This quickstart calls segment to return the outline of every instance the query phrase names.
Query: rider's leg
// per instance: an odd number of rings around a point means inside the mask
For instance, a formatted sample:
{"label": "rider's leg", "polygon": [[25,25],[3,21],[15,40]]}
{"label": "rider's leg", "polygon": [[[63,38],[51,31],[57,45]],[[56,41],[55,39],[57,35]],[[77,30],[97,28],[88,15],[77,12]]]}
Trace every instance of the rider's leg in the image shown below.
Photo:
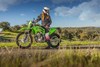
{"label": "rider's leg", "polygon": [[[45,25],[46,31],[45,37],[47,42],[50,40],[49,31],[50,24],[47,24]],[[50,45],[49,45],[44,49],[49,49],[50,47]]]}
{"label": "rider's leg", "polygon": [[49,30],[50,24],[48,24],[45,26],[46,30],[46,35],[45,33],[46,40],[50,40],[49,34]]}

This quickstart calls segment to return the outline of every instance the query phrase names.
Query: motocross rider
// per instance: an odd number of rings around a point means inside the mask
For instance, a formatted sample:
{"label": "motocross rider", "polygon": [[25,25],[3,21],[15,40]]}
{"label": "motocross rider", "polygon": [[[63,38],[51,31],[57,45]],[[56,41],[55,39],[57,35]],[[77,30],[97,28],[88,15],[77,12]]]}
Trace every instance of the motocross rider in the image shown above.
{"label": "motocross rider", "polygon": [[[42,26],[46,28],[46,32],[45,37],[47,41],[50,39],[49,35],[48,31],[49,33],[49,28],[52,22],[49,12],[49,8],[48,7],[44,7],[42,13],[39,15],[35,21],[35,22],[39,22],[41,19],[42,23]],[[49,48],[49,46],[48,46],[45,48]]]}

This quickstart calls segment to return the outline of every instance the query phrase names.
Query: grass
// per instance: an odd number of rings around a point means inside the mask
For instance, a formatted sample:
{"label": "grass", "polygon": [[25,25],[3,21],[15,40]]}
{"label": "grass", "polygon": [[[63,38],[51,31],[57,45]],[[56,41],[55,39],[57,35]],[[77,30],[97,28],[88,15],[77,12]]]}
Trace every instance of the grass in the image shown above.
{"label": "grass", "polygon": [[[67,41],[63,40],[60,45],[60,46],[73,45],[100,45],[100,41]],[[16,43],[17,42],[7,42],[3,43],[5,42],[0,42],[0,47],[6,47],[4,46],[9,47],[18,47]],[[33,42],[32,47],[43,47],[47,46],[47,43],[39,43]]]}
{"label": "grass", "polygon": [[[35,50],[31,49],[18,49],[20,48],[13,49],[14,46],[15,47],[19,47],[16,44],[16,42],[0,42],[0,67],[100,67],[100,50],[94,49],[89,49],[85,50],[79,49],[75,50],[69,49],[70,50],[62,49],[63,50],[59,49],[57,50],[53,49],[47,50],[33,49]],[[61,44],[60,45],[60,46],[73,45],[100,45],[100,41],[72,41],[62,40]],[[0,36],[2,36],[6,38],[11,38],[15,39],[17,35],[16,33],[6,32],[3,33],[5,34],[0,34]],[[33,42],[32,47],[44,47],[48,45],[45,43],[39,43]],[[12,48],[8,48],[8,47],[12,47]],[[1,48],[4,47],[6,48]]]}
{"label": "grass", "polygon": [[61,49],[57,50],[39,50],[27,49],[21,50],[23,49],[15,49],[11,51],[13,52],[10,52],[10,53],[2,49],[0,50],[5,51],[1,53],[0,51],[0,67],[100,67],[100,51],[95,49],[89,50],[91,49],[85,50],[64,50],[66,49],[59,50]]}
{"label": "grass", "polygon": [[[16,44],[16,42],[0,42],[0,67],[100,67],[100,50],[94,49],[88,49],[86,50],[82,49],[84,50],[80,49],[75,50],[69,49],[70,50],[62,49],[62,50],[60,49],[56,50],[58,49],[54,50],[56,49],[48,50],[43,50],[37,49],[39,50],[35,49],[34,50],[32,49],[18,49],[20,48],[13,49],[14,46],[15,47],[19,47]],[[100,41],[72,41],[62,40],[61,44],[60,45],[60,46],[73,45],[100,45]],[[39,43],[33,42],[32,47],[44,47],[48,45],[45,43]],[[6,31],[5,35],[3,34],[2,36],[6,37],[10,37],[15,38],[17,34],[15,33],[11,34],[10,32],[7,33]],[[12,47],[12,48],[8,48],[8,47]],[[4,47],[6,48],[1,48]]]}
{"label": "grass", "polygon": [[18,33],[6,32],[2,32],[0,35],[1,36],[8,38],[10,37],[11,38],[16,38],[17,34]]}
{"label": "grass", "polygon": [[18,47],[15,42],[5,42],[7,43],[1,42],[0,45],[0,47]]}
{"label": "grass", "polygon": [[100,41],[72,41],[62,40],[61,45],[64,45],[62,46],[67,45],[100,45]]}
{"label": "grass", "polygon": [[[73,45],[100,45],[100,41],[72,41],[62,40],[61,44],[60,45],[60,46]],[[0,34],[0,36],[4,37],[2,38],[8,38],[6,39],[12,38],[10,39],[15,40],[17,35],[17,33],[7,32],[3,32],[3,34]],[[6,47],[4,46],[9,47],[17,47],[16,43],[14,42],[0,42],[0,47]],[[33,42],[32,46],[35,47],[44,47],[48,45],[45,43],[39,43]]]}

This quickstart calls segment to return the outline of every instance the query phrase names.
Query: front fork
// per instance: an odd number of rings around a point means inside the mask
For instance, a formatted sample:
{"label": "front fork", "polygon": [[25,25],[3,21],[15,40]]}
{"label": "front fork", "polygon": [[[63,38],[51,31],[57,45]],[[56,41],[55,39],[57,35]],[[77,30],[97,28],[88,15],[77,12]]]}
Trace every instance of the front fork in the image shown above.
{"label": "front fork", "polygon": [[23,43],[27,42],[29,34],[30,34],[30,31],[25,31],[25,38],[24,36],[22,40],[24,40],[21,42],[25,42]]}

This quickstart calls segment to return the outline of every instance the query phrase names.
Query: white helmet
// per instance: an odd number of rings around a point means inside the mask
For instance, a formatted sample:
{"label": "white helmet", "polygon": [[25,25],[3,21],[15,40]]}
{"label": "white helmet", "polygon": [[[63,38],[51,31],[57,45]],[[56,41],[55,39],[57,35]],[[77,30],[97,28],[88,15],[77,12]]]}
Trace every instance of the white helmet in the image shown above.
{"label": "white helmet", "polygon": [[49,8],[48,7],[44,7],[43,10],[44,13],[48,15],[49,15]]}

